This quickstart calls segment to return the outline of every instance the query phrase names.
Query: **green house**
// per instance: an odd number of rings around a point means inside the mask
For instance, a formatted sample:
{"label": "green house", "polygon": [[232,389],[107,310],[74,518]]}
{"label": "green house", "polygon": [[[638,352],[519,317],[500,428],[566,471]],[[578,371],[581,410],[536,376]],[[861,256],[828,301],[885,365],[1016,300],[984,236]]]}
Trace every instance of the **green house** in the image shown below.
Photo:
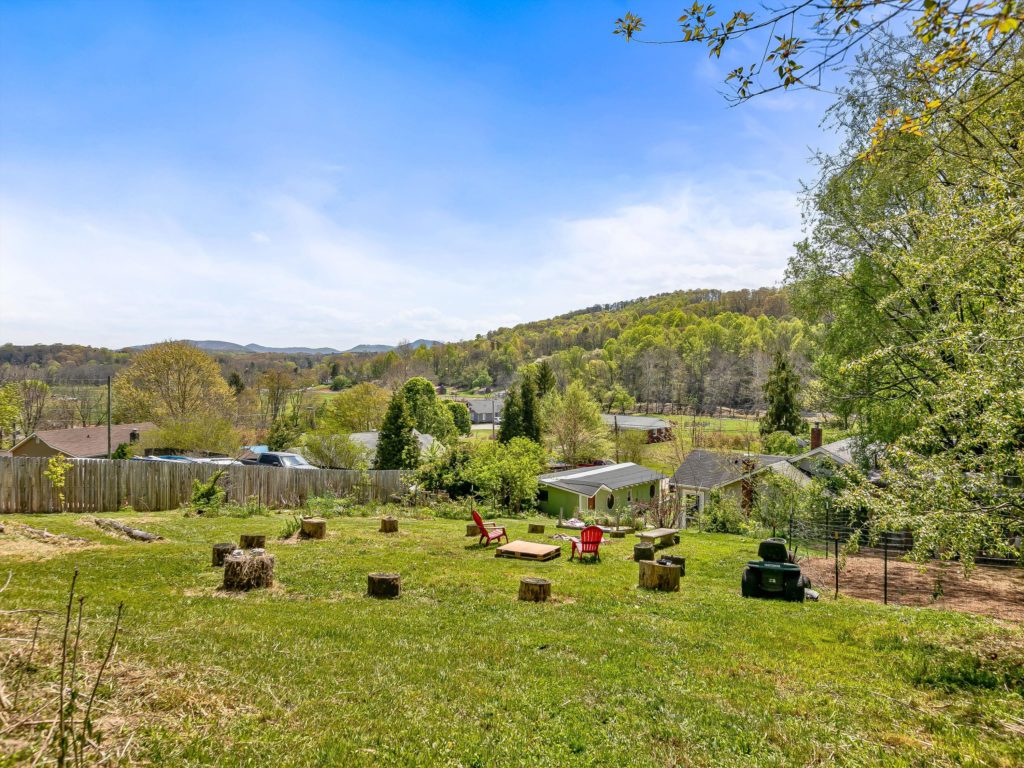
{"label": "green house", "polygon": [[621,463],[616,465],[580,468],[543,475],[539,479],[538,507],[545,513],[566,518],[591,516],[613,513],[636,501],[644,502],[661,498],[666,475],[633,463]]}

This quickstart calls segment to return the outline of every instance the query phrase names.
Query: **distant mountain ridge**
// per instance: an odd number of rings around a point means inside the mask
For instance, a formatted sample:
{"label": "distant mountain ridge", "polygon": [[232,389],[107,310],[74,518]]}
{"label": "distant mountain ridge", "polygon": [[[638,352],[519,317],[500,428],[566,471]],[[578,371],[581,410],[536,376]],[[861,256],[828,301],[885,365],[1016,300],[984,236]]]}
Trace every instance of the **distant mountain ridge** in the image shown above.
{"label": "distant mountain ridge", "polygon": [[[196,340],[184,339],[183,341],[200,349],[211,352],[240,353],[295,354],[325,355],[349,353],[360,354],[369,354],[385,352],[399,348],[395,345],[373,344],[361,344],[344,351],[329,347],[314,348],[306,347],[271,347],[252,343],[244,345],[220,340]],[[428,348],[444,343],[436,340],[418,339],[416,341],[401,345],[416,349],[422,347]],[[140,350],[152,347],[153,343],[126,347],[127,350]]]}

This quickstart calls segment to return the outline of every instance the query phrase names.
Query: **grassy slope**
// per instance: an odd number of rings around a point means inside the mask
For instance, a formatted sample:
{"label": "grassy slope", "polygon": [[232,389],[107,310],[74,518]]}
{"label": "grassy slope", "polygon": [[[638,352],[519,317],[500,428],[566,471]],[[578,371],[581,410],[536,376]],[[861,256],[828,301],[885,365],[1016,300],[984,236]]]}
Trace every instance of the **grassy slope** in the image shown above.
{"label": "grassy slope", "polygon": [[[609,543],[601,564],[580,566],[564,558],[544,565],[496,559],[463,536],[463,522],[403,520],[397,537],[378,534],[373,519],[331,519],[328,541],[274,546],[280,588],[235,598],[217,593],[221,572],[209,567],[209,545],[247,531],[277,534],[284,517],[187,519],[175,512],[135,518],[170,541],[149,545],[113,540],[71,516],[18,516],[13,519],[103,540],[106,546],[40,561],[7,558],[15,576],[3,605],[59,608],[73,565],[94,615],[109,615],[118,600],[128,603],[121,659],[188,683],[192,705],[164,698],[151,723],[135,732],[142,758],[173,765],[697,765],[1020,765],[1024,760],[1024,740],[1013,741],[998,723],[1024,707],[1021,693],[976,684],[945,689],[921,680],[962,677],[963,662],[941,650],[953,642],[990,648],[1005,642],[1024,643],[1024,631],[979,618],[931,610],[889,608],[848,599],[800,605],[742,599],[738,593],[739,571],[755,544],[737,537],[688,533],[673,551],[689,556],[680,594],[638,592],[630,540]],[[366,573],[382,569],[402,572],[405,593],[397,603],[364,598]],[[518,578],[530,574],[551,578],[558,602],[526,605],[515,601]],[[208,714],[225,689],[239,709],[216,722]],[[512,538],[528,538],[524,521],[510,522]]]}

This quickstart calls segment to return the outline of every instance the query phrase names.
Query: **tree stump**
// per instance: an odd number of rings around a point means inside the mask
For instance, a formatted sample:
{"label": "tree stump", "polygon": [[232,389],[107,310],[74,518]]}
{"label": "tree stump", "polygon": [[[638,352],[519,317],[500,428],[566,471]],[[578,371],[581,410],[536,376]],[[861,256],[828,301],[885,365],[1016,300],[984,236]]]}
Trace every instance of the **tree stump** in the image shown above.
{"label": "tree stump", "polygon": [[247,549],[264,548],[266,541],[266,535],[250,534],[242,534],[240,537],[240,543],[239,547],[242,549]]}
{"label": "tree stump", "polygon": [[662,555],[658,560],[667,561],[673,565],[679,566],[680,570],[680,576],[685,577],[685,567],[686,557],[675,555]]}
{"label": "tree stump", "polygon": [[254,555],[246,554],[239,555],[229,555],[224,558],[224,580],[223,585],[226,590],[248,590],[271,587],[273,583],[274,556],[269,554]]}
{"label": "tree stump", "polygon": [[475,522],[473,523],[468,523],[466,527],[466,537],[473,537],[479,535],[479,530]]}
{"label": "tree stump", "polygon": [[626,530],[612,530],[609,534],[610,538],[620,539],[624,538],[626,534]]}
{"label": "tree stump", "polygon": [[645,560],[654,560],[654,544],[650,542],[643,542],[634,545],[634,560],[638,562]]}
{"label": "tree stump", "polygon": [[401,578],[400,574],[394,573],[372,573],[368,575],[368,589],[367,593],[369,597],[387,599],[400,597],[401,591]]}
{"label": "tree stump", "polygon": [[679,590],[680,567],[676,565],[663,565],[651,560],[640,560],[639,565],[639,586],[643,588],[670,592]]}
{"label": "tree stump", "polygon": [[228,555],[235,549],[235,545],[231,543],[219,543],[212,546],[212,567],[223,567],[225,558]]}
{"label": "tree stump", "polygon": [[528,533],[533,534],[543,534],[545,531],[545,526],[542,524],[537,524],[530,523],[528,526]]}
{"label": "tree stump", "polygon": [[520,601],[544,602],[550,598],[551,590],[551,582],[545,579],[533,577],[522,577],[520,581],[518,597]]}
{"label": "tree stump", "polygon": [[398,519],[392,516],[381,517],[380,532],[389,533],[398,532]]}
{"label": "tree stump", "polygon": [[327,530],[327,523],[324,518],[316,517],[302,519],[300,525],[301,534],[304,538],[317,539],[325,539]]}

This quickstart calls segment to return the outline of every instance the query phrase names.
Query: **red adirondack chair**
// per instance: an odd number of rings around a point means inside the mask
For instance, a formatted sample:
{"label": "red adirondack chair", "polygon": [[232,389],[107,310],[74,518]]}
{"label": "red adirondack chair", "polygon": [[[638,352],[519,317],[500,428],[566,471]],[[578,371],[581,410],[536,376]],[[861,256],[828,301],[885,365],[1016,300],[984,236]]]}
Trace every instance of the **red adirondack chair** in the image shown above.
{"label": "red adirondack chair", "polygon": [[584,554],[593,554],[598,561],[600,560],[599,551],[599,547],[603,538],[603,531],[597,525],[584,528],[581,532],[579,539],[572,539],[572,550],[570,558],[571,561],[578,552],[581,562]]}
{"label": "red adirondack chair", "polygon": [[502,537],[508,544],[508,537],[505,528],[490,522],[484,522],[481,518],[478,512],[474,509],[472,512],[472,516],[480,533],[479,543],[488,545],[493,541],[500,541]]}

